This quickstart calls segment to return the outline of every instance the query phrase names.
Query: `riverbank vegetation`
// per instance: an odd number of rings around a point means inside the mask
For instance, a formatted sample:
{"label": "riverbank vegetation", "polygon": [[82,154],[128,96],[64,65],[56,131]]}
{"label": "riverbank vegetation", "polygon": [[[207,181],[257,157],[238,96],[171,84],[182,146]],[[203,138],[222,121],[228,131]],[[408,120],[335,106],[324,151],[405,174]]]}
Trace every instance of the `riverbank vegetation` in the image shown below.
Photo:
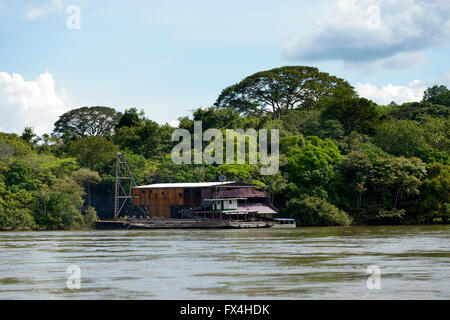
{"label": "riverbank vegetation", "polygon": [[[72,229],[92,226],[97,216],[103,219],[111,218],[113,211],[113,195],[116,152],[124,152],[137,183],[217,181],[218,175],[224,175],[230,180],[271,185],[275,207],[279,208],[282,216],[295,218],[299,225],[404,224],[447,223],[450,213],[449,189],[450,181],[450,132],[449,128],[450,92],[446,87],[436,85],[426,90],[422,101],[382,106],[364,98],[359,97],[347,81],[322,72],[315,68],[298,66],[278,68],[256,73],[223,90],[212,106],[196,109],[191,117],[186,116],[179,118],[179,127],[194,132],[194,121],[202,121],[203,129],[280,129],[280,171],[274,176],[261,176],[258,165],[175,165],[171,160],[170,153],[175,143],[170,140],[173,127],[156,123],[136,108],[129,108],[123,114],[109,107],[85,107],[72,110],[60,116],[52,133],[36,136],[31,128],[25,128],[21,135],[0,132],[0,230],[33,229]],[[124,211],[126,215],[137,214],[131,206]]]}

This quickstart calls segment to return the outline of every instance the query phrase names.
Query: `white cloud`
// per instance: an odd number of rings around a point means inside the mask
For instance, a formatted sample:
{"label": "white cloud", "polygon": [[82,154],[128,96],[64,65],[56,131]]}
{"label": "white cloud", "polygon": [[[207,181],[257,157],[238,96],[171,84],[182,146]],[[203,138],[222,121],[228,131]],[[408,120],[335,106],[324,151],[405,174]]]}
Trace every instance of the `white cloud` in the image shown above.
{"label": "white cloud", "polygon": [[26,125],[34,128],[37,134],[50,133],[53,129],[53,124],[64,112],[68,111],[69,99],[64,88],[58,93],[55,88],[55,81],[52,75],[47,72],[40,75],[33,81],[25,81],[21,75],[16,73],[11,74],[4,72],[0,72],[0,131],[20,133]]}
{"label": "white cloud", "polygon": [[406,102],[420,101],[423,97],[423,93],[426,87],[420,86],[421,80],[416,80],[405,86],[396,86],[389,84],[380,88],[368,83],[357,83],[356,90],[360,96],[374,101],[379,104],[385,105],[393,101],[399,104]]}
{"label": "white cloud", "polygon": [[415,80],[404,86],[397,86],[390,84],[383,86],[380,88],[369,83],[357,83],[355,88],[360,96],[374,101],[379,104],[386,105],[393,101],[399,104],[407,102],[422,101],[424,91],[429,87],[436,85],[444,85],[450,87],[450,70],[442,76],[438,78],[426,80]]}
{"label": "white cloud", "polygon": [[63,0],[52,0],[46,4],[39,6],[28,5],[27,9],[26,7],[25,18],[28,20],[34,20],[39,18],[43,16],[54,12],[61,11],[63,6],[62,1]]}
{"label": "white cloud", "polygon": [[168,125],[172,127],[177,128],[179,127],[180,121],[178,120],[173,120],[169,122],[168,121]]}
{"label": "white cloud", "polygon": [[[333,13],[328,17],[318,22],[316,30],[308,36],[296,37],[286,44],[283,51],[285,57],[295,60],[300,59],[309,61],[330,60],[340,60],[352,63],[365,62],[392,57],[399,54],[419,52],[427,48],[450,43],[450,1],[446,0],[355,0],[339,0]],[[398,59],[397,64],[402,62]]]}
{"label": "white cloud", "polygon": [[365,74],[369,74],[385,69],[393,70],[396,69],[406,69],[410,68],[414,66],[423,66],[430,62],[430,60],[424,53],[420,52],[414,52],[410,53],[399,53],[387,58],[382,58],[373,60],[369,63],[365,62],[345,62],[344,67],[349,68],[356,69]]}

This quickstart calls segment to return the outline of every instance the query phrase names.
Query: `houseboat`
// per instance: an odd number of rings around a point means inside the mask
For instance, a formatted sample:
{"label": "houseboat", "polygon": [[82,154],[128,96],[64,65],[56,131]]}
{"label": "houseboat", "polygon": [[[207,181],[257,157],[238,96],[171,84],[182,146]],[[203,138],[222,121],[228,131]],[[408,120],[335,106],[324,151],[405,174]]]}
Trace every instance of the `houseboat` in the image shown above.
{"label": "houseboat", "polygon": [[279,211],[271,204],[270,186],[240,183],[234,181],[224,182],[176,183],[161,183],[132,187],[130,197],[132,204],[140,208],[145,214],[145,218],[132,218],[122,222],[115,217],[115,221],[99,221],[96,227],[105,229],[116,228],[138,229],[191,228],[199,229],[206,228],[267,228],[280,224],[275,218]]}

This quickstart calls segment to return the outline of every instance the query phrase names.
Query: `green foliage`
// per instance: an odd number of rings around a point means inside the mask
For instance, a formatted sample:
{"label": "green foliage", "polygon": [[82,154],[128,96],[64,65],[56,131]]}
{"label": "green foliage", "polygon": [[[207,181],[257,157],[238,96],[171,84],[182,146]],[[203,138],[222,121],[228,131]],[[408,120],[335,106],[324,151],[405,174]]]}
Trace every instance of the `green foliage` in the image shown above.
{"label": "green foliage", "polygon": [[[249,76],[240,82],[223,90],[215,103],[216,107],[226,108],[230,107],[237,111],[253,116],[260,116],[268,112],[276,119],[290,110],[296,108],[311,109],[314,103],[322,97],[333,94],[336,89],[342,87],[352,89],[350,85],[344,80],[319,71],[318,68],[302,66],[287,66],[259,72]],[[268,106],[271,110],[267,111]]]}
{"label": "green foliage", "polygon": [[137,126],[144,121],[145,121],[144,113],[143,111],[139,112],[138,112],[136,108],[131,108],[126,110],[125,110],[124,114],[121,116],[119,121],[117,125],[117,128],[128,127],[133,127]]}
{"label": "green foliage", "polygon": [[436,117],[441,117],[448,118],[450,115],[450,108],[440,105],[433,104],[429,102],[413,102],[411,103],[405,103],[399,106],[396,106],[390,110],[389,115],[394,118],[401,120],[405,120],[424,121],[427,116]]}
{"label": "green foliage", "polygon": [[373,168],[373,164],[369,157],[365,153],[358,151],[353,151],[344,157],[339,167],[343,177],[346,188],[349,192],[351,194],[355,197],[356,201],[356,209],[360,209],[363,194],[367,191],[366,184],[370,176],[371,172]]}
{"label": "green foliage", "polygon": [[227,129],[231,129],[239,127],[241,117],[230,108],[224,108],[220,109],[212,107],[205,109],[198,108],[193,114],[194,121],[202,121],[202,127],[204,131],[210,128]]}
{"label": "green foliage", "polygon": [[0,230],[10,231],[11,230],[28,230],[36,227],[36,225],[28,206],[31,201],[31,194],[24,190],[14,193],[7,190],[4,182],[0,178]]}
{"label": "green foliage", "polygon": [[290,135],[292,136],[281,137],[279,142],[280,144],[280,151],[281,153],[285,153],[289,152],[290,149],[295,148],[302,147],[304,144],[304,139],[303,135]]}
{"label": "green foliage", "polygon": [[434,149],[427,147],[422,147],[424,148],[419,148],[415,150],[415,154],[418,158],[422,159],[425,163],[430,164],[437,162],[447,165],[450,165],[450,154],[445,152],[440,152]]}
{"label": "green foliage", "polygon": [[405,195],[415,195],[419,194],[419,188],[421,183],[421,179],[425,176],[426,172],[425,164],[419,158],[409,158],[400,157],[396,158],[392,158],[382,159],[375,164],[372,172],[372,176],[371,180],[373,185],[379,192],[384,193],[392,200],[392,207],[396,208]]}
{"label": "green foliage", "polygon": [[5,181],[8,188],[14,191],[19,191],[17,190],[23,189],[28,191],[37,189],[36,182],[32,178],[32,171],[28,163],[20,160],[15,160],[10,166],[8,171],[5,175]]}
{"label": "green foliage", "polygon": [[34,159],[30,159],[31,161],[36,160],[36,165],[40,165],[38,170],[42,170],[44,172],[49,172],[54,175],[57,176],[69,175],[74,171],[79,168],[79,166],[76,158],[57,158],[51,155],[45,155],[41,154]]}
{"label": "green foliage", "polygon": [[445,223],[450,217],[450,165],[443,165],[439,163],[435,163],[429,167],[427,178],[422,183],[420,187],[421,192],[420,195],[420,213],[429,220],[436,217],[441,218]]}
{"label": "green foliage", "polygon": [[92,171],[86,168],[82,168],[77,170],[72,173],[72,176],[77,183],[81,185],[94,184],[100,182],[101,179],[98,173],[99,172]]}
{"label": "green foliage", "polygon": [[437,118],[427,117],[423,123],[424,133],[424,139],[429,147],[438,151],[450,154],[450,118]]}
{"label": "green foliage", "polygon": [[436,104],[442,105],[448,107],[450,107],[450,90],[448,90],[446,86],[441,85],[441,86],[436,85],[434,86],[429,88],[425,91],[423,99],[424,102],[430,102]]}
{"label": "green foliage", "polygon": [[107,136],[113,134],[115,128],[121,115],[113,108],[98,106],[92,107],[84,107],[71,110],[61,115],[58,121],[54,125],[55,127],[54,132],[55,136],[67,138],[71,136],[75,136],[82,137],[90,135],[101,136]]}
{"label": "green foliage", "polygon": [[47,190],[43,189],[34,194],[33,213],[35,220],[39,226],[48,229],[73,229],[81,226],[83,222],[83,217],[81,213],[84,191],[79,185],[72,180],[66,179],[67,180],[62,180],[48,189]]}
{"label": "green foliage", "polygon": [[315,136],[306,138],[304,146],[300,147],[294,146],[287,151],[288,162],[286,169],[288,179],[294,183],[295,187],[292,184],[290,188],[293,195],[308,194],[327,198],[327,188],[330,183],[335,177],[334,165],[338,164],[341,158],[341,155],[336,145],[329,139],[323,140]]}
{"label": "green foliage", "polygon": [[86,228],[93,228],[95,225],[95,223],[98,219],[97,213],[94,207],[89,207],[88,208],[86,211],[84,216],[83,217],[83,226]]}
{"label": "green foliage", "polygon": [[[170,155],[168,155],[159,161],[154,163],[156,169],[149,180],[152,183],[157,183],[180,182],[195,182],[196,180],[194,174],[195,167],[187,164],[175,165],[171,160]],[[206,178],[204,181],[208,181]]]}
{"label": "green foliage", "polygon": [[74,171],[72,174],[73,179],[80,185],[85,187],[86,189],[86,193],[88,196],[87,206],[90,208],[91,202],[91,185],[95,185],[101,181],[101,178],[98,172],[92,171],[86,168],[81,168],[81,169]]}
{"label": "green foliage", "polygon": [[320,198],[307,196],[301,199],[292,199],[287,203],[286,210],[289,213],[294,217],[298,225],[305,226],[345,226],[351,224],[352,220],[346,213],[335,206]]}
{"label": "green foliage", "polygon": [[358,145],[356,149],[362,152],[367,155],[372,162],[376,162],[378,159],[395,157],[384,151],[379,147],[370,142],[363,142],[359,144]]}
{"label": "green foliage", "polygon": [[36,225],[32,216],[29,210],[24,209],[12,208],[8,208],[0,207],[0,230],[4,231],[17,230],[29,230],[35,228]]}
{"label": "green foliage", "polygon": [[257,176],[259,171],[257,166],[255,165],[244,164],[240,165],[236,164],[224,164],[219,166],[217,170],[220,175],[225,175],[229,181],[241,181],[243,182],[252,183],[252,180]]}
{"label": "green foliage", "polygon": [[391,157],[383,158],[370,156],[362,150],[360,151],[353,151],[344,157],[338,168],[343,177],[343,183],[339,193],[342,198],[350,201],[341,201],[341,206],[353,216],[355,222],[361,224],[374,223],[378,224],[383,223],[399,223],[403,220],[412,216],[407,214],[411,206],[411,200],[418,196],[421,183],[426,173],[425,164],[418,158]]}
{"label": "green foliage", "polygon": [[83,137],[75,141],[69,142],[68,147],[68,153],[77,159],[81,166],[86,167],[92,170],[97,170],[100,166],[106,162],[111,162],[115,159],[115,155],[118,150],[117,146],[103,137],[95,136],[92,135]]}
{"label": "green foliage", "polygon": [[135,181],[138,185],[146,183],[154,173],[157,169],[155,164],[147,160],[144,156],[132,153],[126,152],[124,154],[127,160],[127,162],[133,174]]}
{"label": "green foliage", "polygon": [[139,122],[139,124],[131,127],[123,126],[119,128],[113,138],[114,143],[120,147],[123,150],[144,156],[144,157],[148,158],[161,155],[161,153],[165,153],[170,152],[172,145],[171,138],[172,128],[168,126],[160,126],[155,122],[147,119]]}
{"label": "green foliage", "polygon": [[322,112],[318,110],[297,110],[290,110],[287,114],[282,117],[283,124],[288,131],[295,133],[299,132],[306,136],[316,136],[322,139],[328,138],[334,141],[338,141],[342,140],[345,134],[344,128],[338,120],[326,118],[322,116]]}
{"label": "green foliage", "polygon": [[383,122],[376,130],[376,133],[374,139],[375,144],[379,146],[388,153],[398,156],[405,155],[403,156],[409,157],[414,156],[416,150],[426,146],[426,141],[424,137],[424,128],[418,124],[410,120],[392,120]]}
{"label": "green foliage", "polygon": [[370,134],[373,133],[381,115],[377,105],[373,102],[364,98],[347,97],[332,97],[325,100],[324,104],[324,112],[323,116],[328,119],[337,119],[342,125],[346,134],[348,134],[353,131]]}
{"label": "green foliage", "polygon": [[36,135],[33,130],[33,128],[29,127],[25,127],[21,136],[21,138],[25,141],[29,143],[32,143],[34,138],[36,137]]}
{"label": "green foliage", "polygon": [[15,134],[0,133],[0,161],[7,161],[14,157],[20,157],[30,153],[31,152],[31,148],[29,144]]}
{"label": "green foliage", "polygon": [[396,221],[400,221],[405,218],[406,210],[402,209],[393,208],[389,210],[387,209],[380,209],[375,217],[375,220],[379,220],[385,223],[387,221],[395,222]]}
{"label": "green foliage", "polygon": [[449,128],[450,122],[449,118],[433,118],[426,115],[422,123],[409,120],[392,120],[383,122],[378,128],[373,141],[384,150],[389,153],[398,156],[403,155],[407,157],[417,156],[427,162],[440,161],[444,162],[448,161],[448,155],[450,151],[450,132]]}

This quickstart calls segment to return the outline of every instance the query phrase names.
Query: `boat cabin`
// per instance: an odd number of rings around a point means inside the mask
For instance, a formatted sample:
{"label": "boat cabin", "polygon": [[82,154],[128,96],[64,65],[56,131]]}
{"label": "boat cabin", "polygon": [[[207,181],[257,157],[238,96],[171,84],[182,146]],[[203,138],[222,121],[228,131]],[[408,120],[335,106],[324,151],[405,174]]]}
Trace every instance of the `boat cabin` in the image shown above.
{"label": "boat cabin", "polygon": [[278,210],[271,204],[270,197],[270,188],[267,186],[240,183],[231,181],[232,182],[211,182],[189,183],[163,183],[134,187],[132,190],[132,200],[134,205],[145,207],[149,214],[149,218],[196,218],[248,220],[253,220],[257,218],[266,217],[270,218],[274,215],[278,214]]}

